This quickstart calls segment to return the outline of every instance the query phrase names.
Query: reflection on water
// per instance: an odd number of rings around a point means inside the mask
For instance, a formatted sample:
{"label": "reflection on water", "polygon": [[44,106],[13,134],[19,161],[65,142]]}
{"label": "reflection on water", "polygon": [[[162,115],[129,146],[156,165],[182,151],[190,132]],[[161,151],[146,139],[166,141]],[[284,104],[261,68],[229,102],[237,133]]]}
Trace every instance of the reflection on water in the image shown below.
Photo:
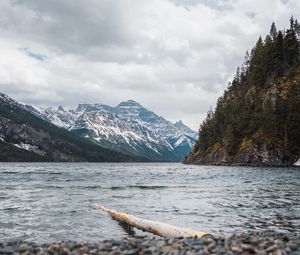
{"label": "reflection on water", "polygon": [[217,235],[239,232],[262,230],[275,230],[289,233],[298,232],[300,228],[300,168],[289,168],[218,167],[206,166],[189,166],[172,163],[151,163],[113,164],[109,163],[97,164],[80,164],[16,163],[0,163],[0,240],[19,238],[41,242],[56,241],[64,239],[72,240],[95,241],[107,238],[118,238],[134,234],[133,230],[112,220],[107,216],[90,207],[90,198],[110,208],[134,214],[147,219],[158,220],[180,226],[194,228]]}

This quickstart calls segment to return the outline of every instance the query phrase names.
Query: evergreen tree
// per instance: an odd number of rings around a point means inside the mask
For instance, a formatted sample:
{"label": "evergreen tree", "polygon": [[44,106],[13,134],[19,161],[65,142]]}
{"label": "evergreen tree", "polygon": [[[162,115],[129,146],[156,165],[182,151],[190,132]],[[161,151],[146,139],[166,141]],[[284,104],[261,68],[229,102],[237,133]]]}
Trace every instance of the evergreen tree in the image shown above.
{"label": "evergreen tree", "polygon": [[266,78],[268,77],[272,77],[273,75],[275,63],[275,56],[274,47],[274,43],[270,35],[267,35],[265,39],[264,49],[263,60],[264,61],[263,68],[264,66],[263,74]]}
{"label": "evergreen tree", "polygon": [[270,33],[270,35],[273,41],[276,41],[277,35],[278,35],[276,26],[274,22],[273,22],[271,26]]}
{"label": "evergreen tree", "polygon": [[296,18],[294,25],[294,29],[298,37],[299,40],[300,34],[300,25],[297,20]]}
{"label": "evergreen tree", "polygon": [[293,16],[291,16],[290,21],[290,30],[294,30],[294,26],[295,22]]}
{"label": "evergreen tree", "polygon": [[264,73],[264,45],[263,41],[261,37],[259,37],[259,39],[256,44],[255,48],[252,50],[252,54],[250,64],[250,78],[249,82],[252,84],[256,84],[260,86],[263,86],[264,82],[263,71]]}
{"label": "evergreen tree", "polygon": [[250,62],[250,56],[248,51],[247,50],[244,58],[244,62],[241,68],[242,84],[245,80],[245,78],[247,74],[249,68]]}
{"label": "evergreen tree", "polygon": [[274,53],[274,58],[275,56],[274,63],[274,69],[275,71],[278,75],[282,75],[283,74],[284,66],[285,66],[284,59],[284,42],[283,33],[280,31],[279,31],[275,42]]}
{"label": "evergreen tree", "polygon": [[285,57],[286,63],[290,66],[294,65],[294,64],[298,63],[299,59],[299,45],[295,31],[293,28],[294,28],[294,23],[291,23],[291,27],[288,31],[287,29],[286,35],[284,39]]}

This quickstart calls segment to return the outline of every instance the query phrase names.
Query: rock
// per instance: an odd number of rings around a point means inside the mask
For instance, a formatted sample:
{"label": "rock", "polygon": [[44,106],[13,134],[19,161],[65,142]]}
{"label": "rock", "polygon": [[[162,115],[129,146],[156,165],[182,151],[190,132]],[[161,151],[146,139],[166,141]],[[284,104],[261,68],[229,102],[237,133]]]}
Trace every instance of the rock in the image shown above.
{"label": "rock", "polygon": [[90,253],[89,252],[89,247],[87,246],[82,246],[78,251],[78,253],[83,255],[84,254]]}
{"label": "rock", "polygon": [[252,245],[251,245],[249,241],[249,244],[242,244],[241,247],[243,251],[243,253],[251,254],[255,254],[256,252]]}
{"label": "rock", "polygon": [[242,252],[242,248],[236,245],[232,246],[231,245],[231,250],[234,252],[241,253]]}
{"label": "rock", "polygon": [[19,254],[24,255],[31,255],[32,253],[31,252],[27,250],[27,251],[22,252]]}
{"label": "rock", "polygon": [[300,255],[300,249],[299,251],[295,251],[289,254],[292,255]]}
{"label": "rock", "polygon": [[67,248],[65,246],[60,254],[61,255],[69,255],[70,254],[70,250]]}
{"label": "rock", "polygon": [[26,244],[21,244],[19,248],[16,250],[21,253],[28,250],[32,250],[32,248]]}
{"label": "rock", "polygon": [[7,254],[12,254],[15,252],[10,248],[0,248],[0,254],[4,254],[2,255]]}
{"label": "rock", "polygon": [[124,253],[122,254],[127,255],[134,255],[138,254],[139,250],[137,249],[133,249],[135,250],[124,251]]}
{"label": "rock", "polygon": [[55,254],[59,253],[59,252],[61,248],[59,244],[54,244],[48,247],[48,252],[51,254]]}
{"label": "rock", "polygon": [[171,251],[171,247],[167,246],[164,246],[160,248],[160,252],[165,253],[169,253]]}
{"label": "rock", "polygon": [[275,245],[269,247],[265,250],[269,253],[272,252],[272,253],[278,250],[278,247]]}
{"label": "rock", "polygon": [[264,250],[258,250],[257,252],[256,250],[256,255],[267,255],[266,251]]}

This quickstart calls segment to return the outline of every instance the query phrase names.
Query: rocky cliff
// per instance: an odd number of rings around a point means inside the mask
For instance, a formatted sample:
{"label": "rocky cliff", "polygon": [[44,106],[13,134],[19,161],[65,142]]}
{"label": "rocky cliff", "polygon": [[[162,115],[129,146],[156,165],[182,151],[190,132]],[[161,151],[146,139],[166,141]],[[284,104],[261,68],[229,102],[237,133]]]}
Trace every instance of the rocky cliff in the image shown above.
{"label": "rocky cliff", "polygon": [[199,139],[193,149],[184,162],[191,164],[236,165],[275,166],[292,166],[300,157],[300,82],[299,33],[300,29],[298,22],[291,19],[291,27],[284,31],[277,31],[273,23],[270,34],[264,41],[260,38],[251,53],[247,54],[242,68],[238,68],[236,76],[222,97],[219,98],[215,111],[210,111],[206,119],[201,125],[199,133]]}

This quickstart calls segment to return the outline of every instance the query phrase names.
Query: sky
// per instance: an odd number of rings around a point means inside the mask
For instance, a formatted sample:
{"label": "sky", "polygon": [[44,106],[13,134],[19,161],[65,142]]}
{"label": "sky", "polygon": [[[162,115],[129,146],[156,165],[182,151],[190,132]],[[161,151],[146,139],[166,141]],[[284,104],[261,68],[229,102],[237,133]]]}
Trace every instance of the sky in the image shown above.
{"label": "sky", "polygon": [[300,0],[118,0],[0,0],[0,91],[21,102],[43,107],[50,106],[76,107],[79,102],[100,103],[115,106],[121,102],[132,99],[165,118],[172,121],[181,120],[197,131],[209,108],[215,106],[217,99],[227,87],[237,68],[243,61],[246,50],[251,50],[260,35],[264,37],[269,31],[273,20],[279,29],[288,28],[290,15],[300,19]]}

